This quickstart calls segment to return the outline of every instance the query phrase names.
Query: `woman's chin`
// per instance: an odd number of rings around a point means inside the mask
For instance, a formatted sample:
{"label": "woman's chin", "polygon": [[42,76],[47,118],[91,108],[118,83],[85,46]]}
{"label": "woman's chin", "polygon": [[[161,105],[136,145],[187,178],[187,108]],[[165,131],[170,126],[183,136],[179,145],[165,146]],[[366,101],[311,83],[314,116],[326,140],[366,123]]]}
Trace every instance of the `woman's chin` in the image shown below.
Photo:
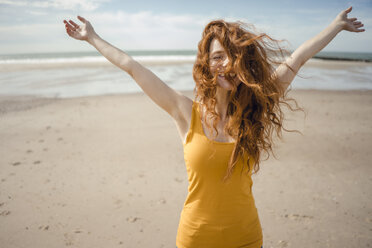
{"label": "woman's chin", "polygon": [[233,86],[229,81],[225,80],[218,80],[217,83],[218,86],[223,89],[229,91],[233,90],[234,87]]}

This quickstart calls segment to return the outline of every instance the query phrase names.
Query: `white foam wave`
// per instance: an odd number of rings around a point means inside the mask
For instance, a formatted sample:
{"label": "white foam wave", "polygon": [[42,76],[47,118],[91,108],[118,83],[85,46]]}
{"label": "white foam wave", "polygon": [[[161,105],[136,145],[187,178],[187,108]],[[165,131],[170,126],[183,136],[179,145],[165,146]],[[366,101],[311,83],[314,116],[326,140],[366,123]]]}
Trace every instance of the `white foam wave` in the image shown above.
{"label": "white foam wave", "polygon": [[[37,58],[15,59],[10,59],[0,60],[0,64],[54,64],[52,63],[58,64],[81,63],[103,63],[108,62],[106,58],[102,56],[86,56],[84,57],[60,58]],[[197,56],[193,55],[182,56],[176,55],[168,55],[166,56],[132,56],[136,60],[146,62],[155,62],[153,63],[160,62],[194,62]]]}

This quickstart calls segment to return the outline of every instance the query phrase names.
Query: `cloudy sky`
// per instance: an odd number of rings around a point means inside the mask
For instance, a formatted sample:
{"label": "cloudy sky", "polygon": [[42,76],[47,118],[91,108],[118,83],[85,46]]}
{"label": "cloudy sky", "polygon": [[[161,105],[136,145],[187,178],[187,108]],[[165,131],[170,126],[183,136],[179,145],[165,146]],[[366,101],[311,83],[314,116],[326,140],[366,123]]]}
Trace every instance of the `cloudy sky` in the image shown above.
{"label": "cloudy sky", "polygon": [[0,54],[21,53],[84,51],[93,51],[94,49],[84,42],[74,40],[65,33],[63,19],[71,19],[77,22],[76,16],[81,15],[90,21],[98,34],[111,43],[123,50],[184,49],[196,50],[204,26],[213,19],[222,18],[228,21],[242,21],[254,24],[259,32],[264,32],[277,39],[286,39],[289,43],[289,49],[295,49],[303,42],[315,35],[323,29],[335,18],[338,13],[349,6],[353,6],[353,10],[348,17],[358,17],[365,25],[366,33],[350,33],[343,30],[323,51],[331,51],[372,52],[372,7],[372,0],[358,0],[354,1],[332,0],[297,1],[291,0],[262,0],[258,1],[242,0],[221,0],[189,0],[185,1],[169,0],[73,0],[26,1],[22,0],[0,0]]}

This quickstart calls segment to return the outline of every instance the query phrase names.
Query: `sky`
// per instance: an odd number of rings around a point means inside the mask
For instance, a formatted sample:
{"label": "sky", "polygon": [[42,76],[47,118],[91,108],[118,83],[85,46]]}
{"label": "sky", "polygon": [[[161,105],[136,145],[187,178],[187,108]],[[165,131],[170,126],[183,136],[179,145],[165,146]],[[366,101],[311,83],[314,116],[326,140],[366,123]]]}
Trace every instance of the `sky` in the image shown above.
{"label": "sky", "polygon": [[253,25],[259,33],[265,33],[274,38],[288,41],[282,45],[293,51],[304,42],[320,32],[329,25],[339,12],[353,5],[353,10],[347,17],[356,17],[364,23],[365,33],[354,33],[343,31],[337,35],[322,51],[372,52],[372,0],[358,0],[354,1],[332,0],[297,1],[291,0],[257,0],[253,1],[247,0],[230,1],[213,0],[189,0],[185,1],[169,0],[65,0],[32,1],[18,0],[0,0],[0,54],[35,53],[89,51],[95,51],[88,43],[72,39],[66,34],[63,19],[70,19],[80,24],[76,16],[81,15],[91,22],[95,30],[102,38],[122,50],[177,50],[181,49],[196,50],[203,30],[206,24],[215,19],[223,19],[227,21],[242,21]]}

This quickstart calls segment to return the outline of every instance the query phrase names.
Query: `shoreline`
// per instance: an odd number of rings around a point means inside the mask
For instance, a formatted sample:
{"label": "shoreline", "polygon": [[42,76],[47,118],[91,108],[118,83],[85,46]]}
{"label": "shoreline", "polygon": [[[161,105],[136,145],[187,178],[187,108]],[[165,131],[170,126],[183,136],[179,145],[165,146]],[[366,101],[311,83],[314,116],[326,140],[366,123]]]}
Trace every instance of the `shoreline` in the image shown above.
{"label": "shoreline", "polygon": [[[111,94],[140,92],[141,88],[134,81],[129,74],[111,64],[109,61],[99,64],[93,63],[57,64],[53,63],[49,64],[39,65],[32,64],[26,65],[14,65],[0,66],[0,86],[3,95],[15,96],[18,95],[39,96],[51,98],[66,98],[84,96],[93,96]],[[372,90],[372,63],[340,61],[333,61],[333,62],[311,59],[301,68],[291,84],[293,89],[344,90]],[[172,61],[159,61],[147,67],[163,81],[175,90],[193,90],[195,83],[193,79],[193,64],[180,61],[176,62]]]}
{"label": "shoreline", "polygon": [[[96,68],[102,67],[106,68],[113,67],[117,68],[108,61],[103,58],[105,57],[96,57],[100,60],[89,61],[81,59],[75,59],[72,61],[58,62],[54,61],[50,62],[30,62],[8,63],[0,63],[0,72],[4,72],[30,70],[45,70],[52,69],[75,68]],[[315,68],[332,69],[346,69],[357,66],[364,67],[372,67],[372,61],[352,60],[327,59],[321,58],[312,58],[307,61],[303,67]],[[162,66],[166,65],[170,66],[175,65],[189,64],[193,64],[196,58],[190,57],[192,58],[183,58],[167,60],[168,59],[160,60],[155,58],[141,59],[143,58],[135,59],[140,63],[145,66]]]}

